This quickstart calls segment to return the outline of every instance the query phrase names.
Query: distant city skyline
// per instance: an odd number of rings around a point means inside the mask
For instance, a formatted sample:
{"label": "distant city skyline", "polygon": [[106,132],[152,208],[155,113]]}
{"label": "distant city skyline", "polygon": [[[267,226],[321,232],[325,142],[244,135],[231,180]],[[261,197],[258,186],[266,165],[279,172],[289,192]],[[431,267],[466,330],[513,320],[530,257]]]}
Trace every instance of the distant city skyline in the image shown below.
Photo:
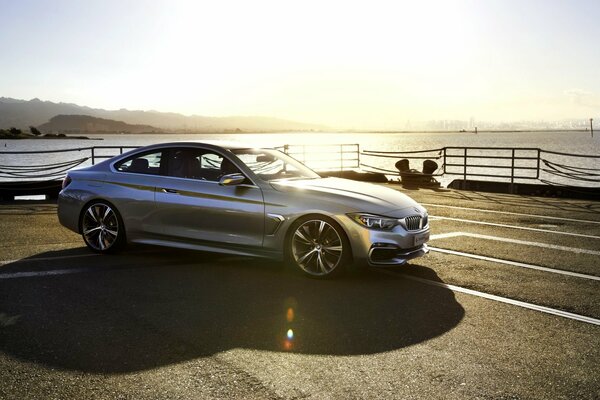
{"label": "distant city skyline", "polygon": [[471,128],[472,122],[505,124],[523,121],[600,120],[600,54],[597,50],[597,40],[600,36],[600,2],[591,0],[569,1],[550,0],[428,1],[375,1],[367,3],[310,0],[300,3],[273,1],[233,1],[211,2],[153,0],[124,2],[114,0],[88,1],[0,0],[3,22],[0,26],[1,96],[72,103],[106,109],[126,108],[211,116],[267,116],[330,126],[337,129],[405,129],[408,121],[466,121]]}

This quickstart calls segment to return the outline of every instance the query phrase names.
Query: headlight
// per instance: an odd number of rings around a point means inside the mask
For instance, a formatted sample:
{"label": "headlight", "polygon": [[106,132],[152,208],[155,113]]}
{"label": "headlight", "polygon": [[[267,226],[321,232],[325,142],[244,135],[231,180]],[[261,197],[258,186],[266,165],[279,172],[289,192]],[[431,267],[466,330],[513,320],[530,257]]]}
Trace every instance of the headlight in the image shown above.
{"label": "headlight", "polygon": [[399,224],[399,220],[394,218],[389,218],[370,214],[360,213],[353,213],[347,215],[351,218],[356,222],[365,227],[371,229],[386,230],[390,230]]}

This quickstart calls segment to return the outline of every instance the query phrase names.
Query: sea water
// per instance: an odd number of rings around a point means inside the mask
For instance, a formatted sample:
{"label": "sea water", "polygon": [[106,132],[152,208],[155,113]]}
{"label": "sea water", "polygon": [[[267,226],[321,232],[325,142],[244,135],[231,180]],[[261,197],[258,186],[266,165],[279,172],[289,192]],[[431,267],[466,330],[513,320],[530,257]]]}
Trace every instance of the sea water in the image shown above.
{"label": "sea water", "polygon": [[[258,147],[262,146],[271,147],[290,145],[309,145],[307,151],[317,151],[316,145],[322,146],[338,144],[358,144],[361,151],[406,151],[425,150],[446,147],[504,147],[531,148],[568,153],[591,155],[600,155],[600,132],[595,132],[594,138],[589,131],[523,131],[519,132],[446,132],[362,133],[347,132],[335,133],[312,132],[204,134],[107,134],[103,135],[87,134],[89,138],[98,140],[58,139],[0,140],[0,152],[37,151],[85,148],[95,146],[142,146],[159,143],[183,141],[217,141],[238,142]],[[49,164],[89,157],[89,149],[64,153],[30,154],[0,154],[0,172],[7,166],[32,166]],[[591,173],[600,174],[593,169],[600,169],[600,159],[565,157],[547,154],[542,156],[551,161],[580,168],[589,168]],[[395,158],[362,157],[360,161],[367,159],[369,164],[384,169],[394,170]],[[542,174],[542,178],[552,179],[558,183],[566,183],[565,179],[551,174]],[[581,181],[575,184],[582,186],[599,186],[592,181]],[[421,160],[412,160],[411,168],[421,169]],[[503,165],[510,165],[510,161],[500,160]],[[87,160],[81,165],[90,165],[92,160]],[[498,170],[491,169],[487,172],[498,174]],[[336,147],[323,147],[334,152]],[[108,153],[97,150],[95,155]],[[453,179],[458,176],[450,176],[443,180]],[[7,180],[6,174],[2,174],[2,179]],[[332,159],[338,156],[332,153]]]}

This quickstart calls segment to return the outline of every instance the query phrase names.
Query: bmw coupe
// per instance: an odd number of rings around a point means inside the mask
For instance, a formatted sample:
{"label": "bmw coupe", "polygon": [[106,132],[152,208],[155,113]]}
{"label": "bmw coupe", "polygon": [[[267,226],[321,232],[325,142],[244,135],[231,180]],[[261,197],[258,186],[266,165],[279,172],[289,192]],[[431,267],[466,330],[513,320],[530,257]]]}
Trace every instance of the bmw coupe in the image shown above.
{"label": "bmw coupe", "polygon": [[313,277],[329,277],[340,272],[350,263],[364,264],[377,267],[403,264],[428,252],[429,227],[427,211],[412,199],[396,190],[384,186],[337,178],[322,177],[298,161],[278,150],[237,145],[218,145],[206,143],[187,142],[160,144],[139,148],[89,167],[69,171],[58,199],[58,218],[64,226],[82,235],[85,244],[93,250],[102,253],[113,252],[129,242],[220,252],[239,255],[268,257],[283,260]]}

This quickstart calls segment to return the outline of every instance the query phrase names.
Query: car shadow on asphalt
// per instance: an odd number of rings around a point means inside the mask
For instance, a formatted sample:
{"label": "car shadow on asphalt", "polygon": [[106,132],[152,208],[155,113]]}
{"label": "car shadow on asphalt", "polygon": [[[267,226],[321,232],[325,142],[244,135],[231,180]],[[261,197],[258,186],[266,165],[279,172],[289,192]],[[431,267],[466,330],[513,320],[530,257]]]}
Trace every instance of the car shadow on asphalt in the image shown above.
{"label": "car shadow on asphalt", "polygon": [[[443,334],[456,326],[464,316],[464,310],[450,290],[426,285],[365,268],[353,270],[334,280],[317,280],[308,278],[275,262],[239,257],[217,256],[199,252],[167,250],[148,254],[127,254],[69,259],[69,265],[86,265],[86,271],[61,275],[0,280],[0,312],[10,324],[0,325],[0,351],[16,358],[57,368],[97,373],[122,373],[149,369],[211,355],[237,348],[319,355],[349,356],[386,352],[417,344]],[[65,260],[51,261],[45,263],[44,270],[51,270],[55,261],[57,269],[65,267]],[[432,269],[418,267],[431,280],[440,280]],[[50,257],[43,253],[34,257]]]}

